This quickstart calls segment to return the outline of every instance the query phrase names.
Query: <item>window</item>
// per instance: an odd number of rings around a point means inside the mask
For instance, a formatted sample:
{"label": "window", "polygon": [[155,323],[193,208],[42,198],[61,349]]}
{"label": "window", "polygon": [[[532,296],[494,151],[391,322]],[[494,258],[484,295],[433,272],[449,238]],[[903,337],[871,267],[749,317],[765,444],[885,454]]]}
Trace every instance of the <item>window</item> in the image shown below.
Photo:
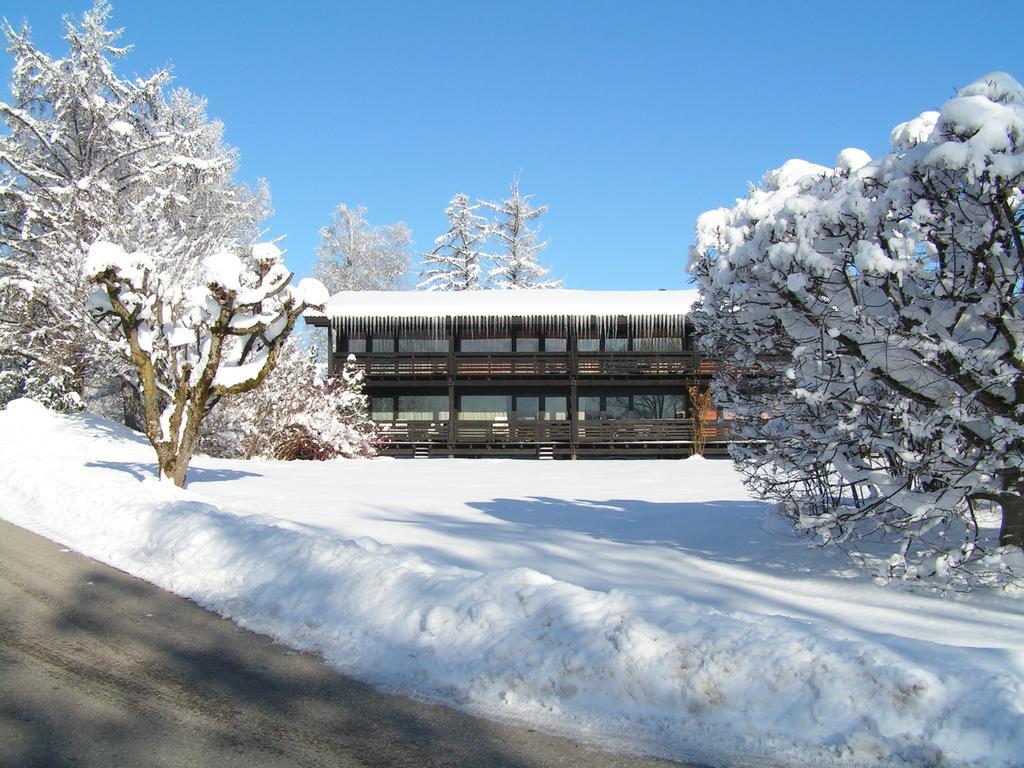
{"label": "window", "polygon": [[449,419],[447,395],[409,395],[398,397],[398,420],[405,421],[421,421],[444,420]]}
{"label": "window", "polygon": [[367,341],[364,333],[352,333],[347,339],[347,349],[341,348],[342,339],[339,337],[339,352],[346,352],[350,354],[364,354],[367,350]]}
{"label": "window", "polygon": [[395,416],[394,403],[394,398],[390,397],[376,397],[371,399],[371,418],[376,421],[393,421]]}
{"label": "window", "polygon": [[606,403],[605,411],[607,419],[628,419],[630,410],[630,399],[628,395],[623,395],[619,396],[609,396],[605,398]]}
{"label": "window", "polygon": [[398,337],[398,351],[405,353],[433,353],[446,354],[448,350],[448,343],[447,338],[438,338],[424,334],[404,334]]}
{"label": "window", "polygon": [[580,418],[593,419],[599,418],[601,410],[600,403],[600,397],[594,396],[582,396],[578,398],[577,408],[578,414]]}
{"label": "window", "polygon": [[685,417],[685,399],[683,394],[638,394],[633,396],[635,415],[637,419],[672,419]]}
{"label": "window", "polygon": [[623,337],[607,337],[605,340],[605,351],[610,352],[623,352],[627,351],[628,345],[628,339]]}
{"label": "window", "polygon": [[596,336],[582,336],[582,335],[577,338],[577,350],[581,352],[598,352],[600,349],[600,338]]}
{"label": "window", "polygon": [[645,352],[675,352],[683,350],[683,341],[682,337],[635,337],[633,340],[633,347],[634,351]]}
{"label": "window", "polygon": [[511,396],[495,395],[462,395],[459,419],[470,421],[485,421],[508,420],[511,416],[511,408],[512,400]]}
{"label": "window", "polygon": [[389,336],[378,336],[374,335],[371,340],[371,351],[375,353],[395,353],[395,341],[393,337]]}
{"label": "window", "polygon": [[534,421],[538,420],[540,413],[540,397],[532,396],[518,396],[515,398],[516,414],[516,419],[520,421]]}
{"label": "window", "polygon": [[515,340],[515,350],[518,352],[538,352],[540,348],[540,341],[538,337],[534,336],[517,336]]}
{"label": "window", "polygon": [[566,397],[556,396],[546,396],[543,403],[544,409],[544,415],[547,420],[563,421],[568,419],[568,401]]}
{"label": "window", "polygon": [[483,337],[471,336],[460,339],[460,351],[467,352],[512,352],[512,339],[509,337]]}
{"label": "window", "polygon": [[563,337],[545,337],[544,344],[544,350],[548,352],[567,352],[567,340]]}

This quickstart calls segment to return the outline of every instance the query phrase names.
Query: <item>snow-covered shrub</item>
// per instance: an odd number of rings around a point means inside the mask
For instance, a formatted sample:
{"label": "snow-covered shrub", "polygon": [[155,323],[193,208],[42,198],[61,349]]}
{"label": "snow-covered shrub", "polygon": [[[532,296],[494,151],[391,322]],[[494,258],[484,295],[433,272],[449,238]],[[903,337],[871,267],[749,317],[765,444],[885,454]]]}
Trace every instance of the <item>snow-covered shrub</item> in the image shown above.
{"label": "snow-covered shrub", "polygon": [[0,356],[0,409],[10,401],[23,397],[32,399],[55,411],[64,412],[75,412],[82,410],[82,400],[74,386],[72,370],[65,368],[47,372],[43,365],[33,360],[11,356]]}
{"label": "snow-covered shrub", "polygon": [[363,391],[363,375],[350,359],[341,375],[325,379],[314,348],[303,350],[298,340],[290,339],[283,346],[277,366],[261,387],[247,393],[224,399],[204,425],[198,449],[211,455],[226,457],[324,460],[339,457],[373,456],[377,442],[374,425],[368,414],[368,401]]}
{"label": "snow-covered shrub", "polygon": [[[1024,182],[1024,89],[1007,74],[992,74],[974,82],[940,108],[894,128],[891,152],[873,161],[860,150],[843,150],[832,169],[793,159],[765,176],[764,184],[732,207],[700,216],[689,268],[703,292],[703,312],[696,318],[706,351],[726,359],[715,381],[718,405],[735,413],[734,429],[745,444],[734,449],[740,467],[755,490],[782,501],[798,528],[857,552],[864,537],[892,541],[886,575],[913,578],[935,575],[971,580],[980,570],[998,579],[1013,578],[1000,551],[1019,561],[1024,539],[1024,230],[1021,205]],[[987,531],[978,504],[992,504],[999,515],[998,536]]]}

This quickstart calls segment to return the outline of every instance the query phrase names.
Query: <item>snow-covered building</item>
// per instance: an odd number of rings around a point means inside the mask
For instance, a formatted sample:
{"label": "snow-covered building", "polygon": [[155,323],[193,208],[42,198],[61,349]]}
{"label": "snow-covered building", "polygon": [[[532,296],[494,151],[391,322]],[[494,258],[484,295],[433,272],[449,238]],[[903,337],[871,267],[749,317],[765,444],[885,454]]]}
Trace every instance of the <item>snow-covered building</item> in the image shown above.
{"label": "snow-covered building", "polygon": [[[568,458],[578,456],[623,455],[686,456],[693,450],[688,387],[707,388],[712,366],[696,351],[686,313],[697,297],[695,291],[588,291],[550,290],[396,291],[352,291],[333,294],[323,312],[307,317],[308,323],[327,328],[331,371],[338,371],[350,353],[364,370],[373,419],[389,427],[388,451],[399,455],[438,456],[513,455]],[[707,453],[724,450],[726,433],[715,414],[709,414]]]}

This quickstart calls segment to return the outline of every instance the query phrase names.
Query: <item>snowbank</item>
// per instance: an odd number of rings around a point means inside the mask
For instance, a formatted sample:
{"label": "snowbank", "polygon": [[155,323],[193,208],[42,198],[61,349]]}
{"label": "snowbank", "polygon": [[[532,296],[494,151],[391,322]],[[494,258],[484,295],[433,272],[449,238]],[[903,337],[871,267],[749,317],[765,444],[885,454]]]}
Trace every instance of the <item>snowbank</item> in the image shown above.
{"label": "snowbank", "polygon": [[526,568],[487,572],[442,565],[368,539],[353,541],[232,514],[152,477],[150,448],[135,434],[99,419],[56,415],[29,401],[14,401],[0,415],[0,515],[297,647],[320,650],[331,665],[390,688],[441,698],[471,710],[611,739],[652,752],[719,765],[1019,765],[1024,749],[1024,659],[1019,651],[934,645],[924,639],[886,646],[832,624],[712,608],[678,596],[589,590]]}

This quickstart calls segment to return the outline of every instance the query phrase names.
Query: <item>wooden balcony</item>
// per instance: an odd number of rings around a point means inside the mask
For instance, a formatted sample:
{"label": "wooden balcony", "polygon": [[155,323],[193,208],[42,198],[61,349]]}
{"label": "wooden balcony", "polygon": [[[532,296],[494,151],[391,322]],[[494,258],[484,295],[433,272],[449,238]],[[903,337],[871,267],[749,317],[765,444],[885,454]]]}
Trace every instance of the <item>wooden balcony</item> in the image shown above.
{"label": "wooden balcony", "polygon": [[[573,443],[571,421],[489,421],[461,420],[455,422],[454,445],[499,446],[513,444],[535,445],[542,444],[559,444],[567,446]],[[688,419],[660,420],[593,420],[578,421],[576,444],[580,446],[672,443],[687,444],[692,443],[692,429]],[[421,443],[447,444],[449,437],[449,421],[396,421],[381,423],[387,445],[398,446]],[[725,442],[728,438],[727,423],[715,421],[706,424],[709,442]]]}
{"label": "wooden balcony", "polygon": [[[576,371],[572,371],[572,357],[567,353],[455,353],[453,378],[468,380],[490,378],[512,379],[531,378],[567,378],[574,374],[581,379],[612,378],[669,378],[690,374],[710,374],[713,370],[712,362],[692,351],[668,353],[579,353]],[[357,363],[369,380],[448,379],[448,355],[412,353],[377,353],[357,356]],[[339,372],[344,360],[337,356],[332,362],[332,372]]]}

